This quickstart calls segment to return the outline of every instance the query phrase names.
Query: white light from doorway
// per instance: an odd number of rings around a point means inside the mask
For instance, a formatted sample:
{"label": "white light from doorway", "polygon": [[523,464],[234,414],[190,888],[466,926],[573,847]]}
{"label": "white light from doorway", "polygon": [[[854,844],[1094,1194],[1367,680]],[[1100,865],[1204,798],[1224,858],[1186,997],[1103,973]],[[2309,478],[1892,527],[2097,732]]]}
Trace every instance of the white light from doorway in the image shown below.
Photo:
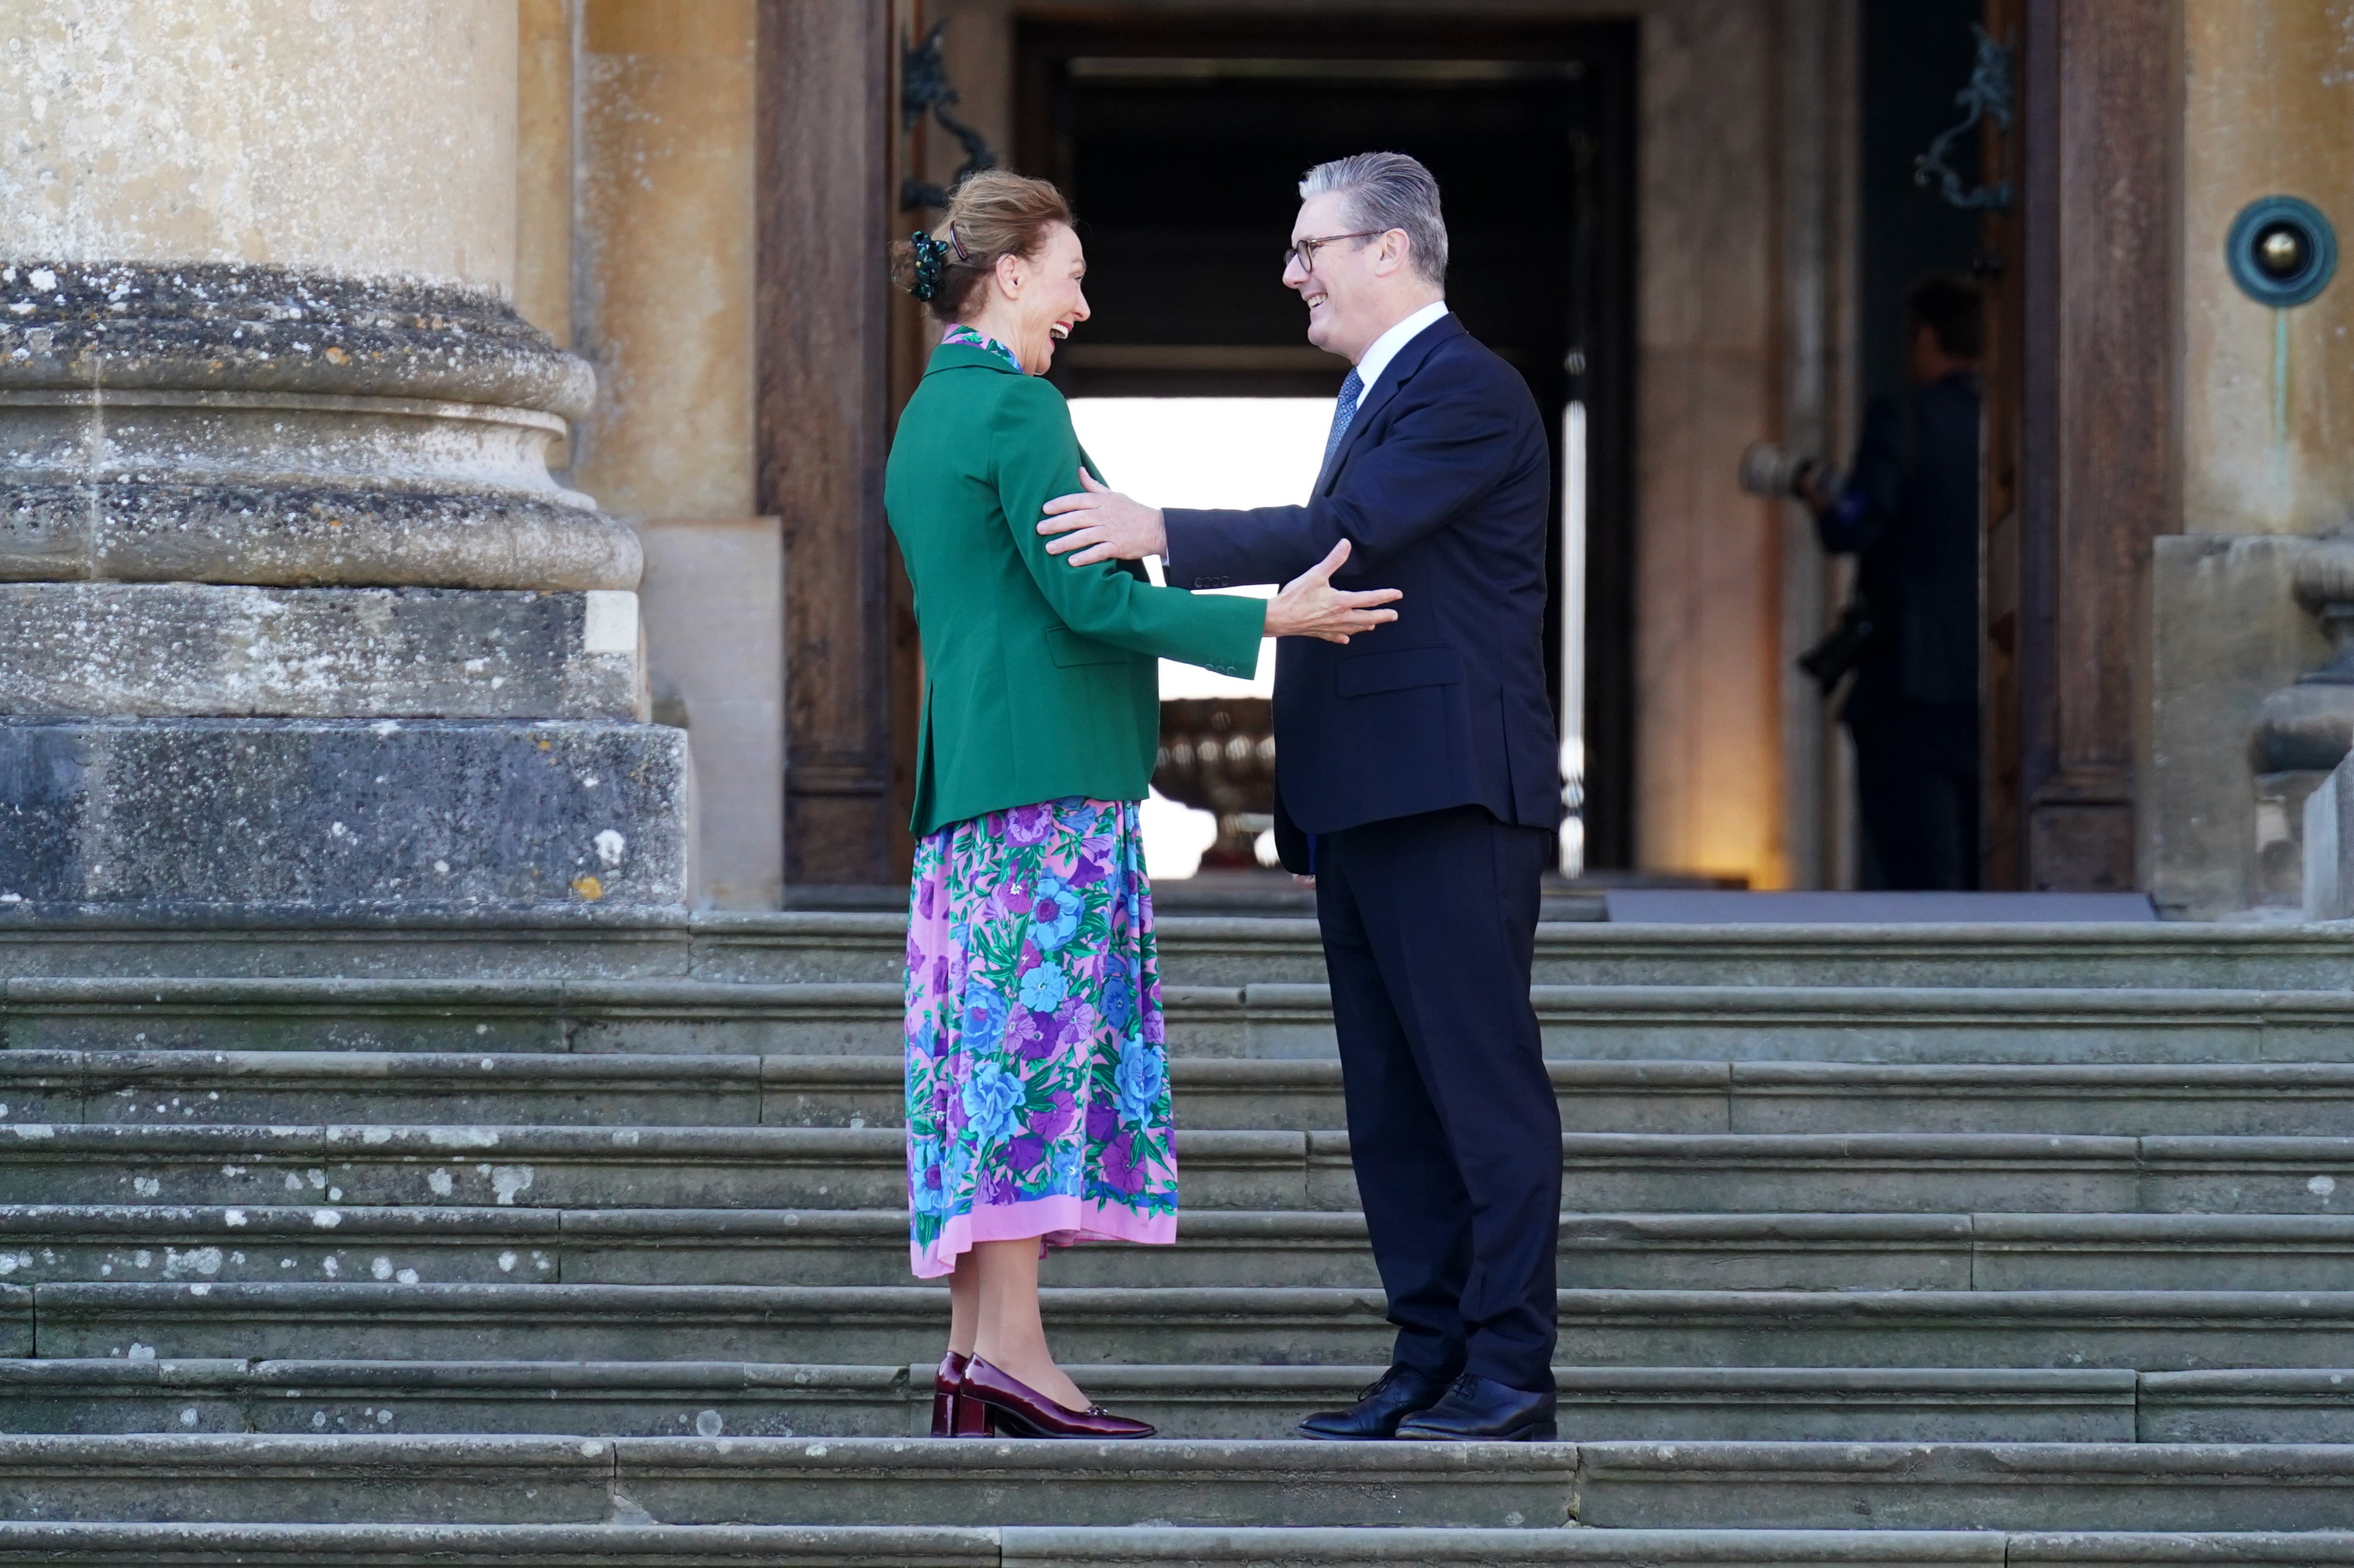
{"label": "white light from doorway", "polygon": [[[1155,507],[1240,508],[1304,503],[1313,485],[1332,414],[1332,402],[1323,398],[1076,398],[1069,406],[1080,441],[1111,486]],[[1156,881],[1190,877],[1215,834],[1215,818],[1154,794],[1141,813],[1148,872]],[[1248,682],[1170,661],[1161,662],[1160,685],[1162,697],[1272,696],[1273,643],[1263,640],[1256,673]],[[1257,587],[1220,591],[1267,598],[1273,589]]]}
{"label": "white light from doorway", "polygon": [[1559,626],[1563,701],[1559,765],[1564,785],[1564,814],[1559,835],[1559,869],[1571,878],[1583,874],[1585,853],[1584,807],[1585,663],[1586,541],[1586,410],[1582,401],[1572,401],[1564,411],[1562,441],[1563,556],[1564,568]]}

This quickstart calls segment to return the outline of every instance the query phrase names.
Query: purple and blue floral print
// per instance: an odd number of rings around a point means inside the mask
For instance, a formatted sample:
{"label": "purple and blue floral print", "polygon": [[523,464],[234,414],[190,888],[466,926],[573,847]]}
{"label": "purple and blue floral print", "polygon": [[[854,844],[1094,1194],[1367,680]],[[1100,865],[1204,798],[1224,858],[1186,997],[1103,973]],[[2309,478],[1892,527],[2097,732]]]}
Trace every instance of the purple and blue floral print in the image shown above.
{"label": "purple and blue floral print", "polygon": [[947,1275],[974,1242],[1038,1237],[1055,1246],[1085,1240],[1174,1241],[1178,1195],[1161,1007],[1137,805],[1073,797],[943,826],[917,844],[911,893],[906,999],[906,1076],[912,1270],[923,1278]]}
{"label": "purple and blue floral print", "polygon": [[1000,355],[1017,372],[1024,370],[1018,356],[1008,346],[964,323],[958,323],[949,327],[941,339],[942,343],[973,347]]}

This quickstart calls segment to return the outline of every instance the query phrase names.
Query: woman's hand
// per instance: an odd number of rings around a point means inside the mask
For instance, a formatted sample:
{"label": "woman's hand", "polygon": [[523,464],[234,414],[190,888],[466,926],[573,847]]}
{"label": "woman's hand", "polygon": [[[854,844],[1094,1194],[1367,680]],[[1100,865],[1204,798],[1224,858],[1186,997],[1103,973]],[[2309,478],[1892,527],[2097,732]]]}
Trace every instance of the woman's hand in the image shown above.
{"label": "woman's hand", "polygon": [[1357,592],[1336,590],[1329,580],[1351,555],[1351,542],[1343,538],[1322,561],[1283,588],[1267,605],[1265,620],[1266,636],[1311,636],[1345,645],[1352,636],[1397,619],[1396,610],[1374,608],[1401,599],[1403,591],[1384,588]]}

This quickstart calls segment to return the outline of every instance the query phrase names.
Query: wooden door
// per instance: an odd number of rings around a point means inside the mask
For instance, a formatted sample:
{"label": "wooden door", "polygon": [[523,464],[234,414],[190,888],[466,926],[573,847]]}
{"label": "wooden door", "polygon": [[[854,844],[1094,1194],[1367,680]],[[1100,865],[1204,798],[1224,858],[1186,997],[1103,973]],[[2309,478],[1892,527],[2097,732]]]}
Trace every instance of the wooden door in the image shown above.
{"label": "wooden door", "polygon": [[2082,0],[1987,0],[1990,31],[2015,43],[2016,117],[2003,164],[2014,183],[2012,209],[1988,220],[1988,248],[1998,258],[1987,406],[1987,886],[2121,890],[2136,885],[2137,712],[2146,702],[2147,566],[2152,537],[2179,526],[2175,466],[2176,127],[2179,111],[2179,0],[2112,6]]}

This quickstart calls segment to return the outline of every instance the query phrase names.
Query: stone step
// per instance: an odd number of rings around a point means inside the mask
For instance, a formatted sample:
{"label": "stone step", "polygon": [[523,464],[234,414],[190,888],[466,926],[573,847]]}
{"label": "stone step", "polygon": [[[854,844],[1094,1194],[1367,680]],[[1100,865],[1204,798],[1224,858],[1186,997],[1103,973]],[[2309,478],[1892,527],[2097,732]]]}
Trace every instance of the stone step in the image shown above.
{"label": "stone step", "polygon": [[2053,1533],[1872,1530],[1432,1530],[1407,1528],[952,1527],[34,1524],[0,1522],[0,1563],[37,1562],[82,1568],[313,1568],[324,1562],[357,1568],[833,1568],[854,1563],[864,1568],[1273,1568],[1277,1565],[1412,1564],[1440,1568],[1574,1564],[1596,1568],[1914,1568],[1935,1563],[1992,1568],[2084,1568],[2117,1564],[2235,1564],[2242,1568],[2319,1568],[2354,1563],[2354,1533]]}
{"label": "stone step", "polygon": [[[2090,1063],[2062,1065],[2037,1064],[1890,1064],[1740,1061],[1726,1064],[1726,1128],[1734,1132],[2036,1132],[2144,1136],[2340,1136],[2354,1132],[2354,1065],[2333,1062]],[[1644,1110],[1669,1098],[1661,1091],[1626,1085],[1616,1093]],[[1665,1065],[1629,1064],[1665,1076]],[[1602,1074],[1605,1064],[1579,1064],[1580,1070]]]}
{"label": "stone step", "polygon": [[[548,1207],[100,1205],[0,1207],[0,1278],[19,1285],[82,1282],[328,1282],[864,1286],[909,1285],[907,1218],[900,1209],[559,1209]],[[1585,1289],[2208,1289],[2219,1285],[2269,1290],[2354,1288],[2354,1215],[1684,1213],[1564,1213],[1559,1259],[1563,1280]],[[1184,1214],[1175,1247],[1094,1245],[1059,1251],[1045,1270],[1048,1283],[1065,1287],[1374,1287],[1378,1283],[1360,1213],[1196,1209]]]}
{"label": "stone step", "polygon": [[2026,1291],[1563,1291],[1558,1360],[1571,1364],[1632,1367],[1710,1365],[2135,1368],[2150,1371],[2325,1366],[2344,1358],[2342,1335],[2354,1324],[2354,1292],[2229,1290],[2174,1291],[2087,1289]]}
{"label": "stone step", "polygon": [[[117,912],[34,912],[21,906],[0,936],[0,975],[373,975],[418,977],[701,978],[775,980],[891,980],[903,965],[905,920],[896,912],[682,912],[578,908],[484,918],[423,910],[391,922],[318,920],[221,909],[148,921]],[[2349,944],[2333,928],[2169,925],[1971,927],[1780,926],[1652,927],[1568,923],[1540,926],[1537,962],[1577,966],[1571,980],[1601,968],[1614,983],[1723,980],[1735,983],[1923,983],[2065,976],[2093,984],[2137,984],[2160,965],[2195,974],[2198,984],[2334,986]],[[1162,911],[1155,925],[1165,980],[1187,984],[1322,979],[1319,937],[1313,919],[1186,916]]]}
{"label": "stone step", "polygon": [[[723,984],[677,978],[613,980],[344,978],[12,978],[0,990],[0,1029],[10,1050],[146,1051],[150,1050],[425,1052],[443,1054],[579,1052],[757,1055],[769,1052],[889,1054],[900,1048],[904,1003],[899,983]],[[1241,1001],[1218,992],[1211,1000],[1238,1012]]]}
{"label": "stone step", "polygon": [[[685,913],[585,908],[497,917],[418,912],[393,922],[186,911],[147,922],[114,912],[16,914],[0,927],[0,976],[139,976],[627,979],[897,983],[904,965],[905,921],[897,913]],[[2032,926],[1649,926],[1575,922],[1540,926],[1534,951],[1540,983],[1882,986],[2171,986],[2342,990],[2354,951],[2354,928],[2344,925],[2268,927],[2180,923]],[[1241,986],[1257,981],[1320,982],[1325,977],[1315,921],[1163,916],[1156,925],[1164,984]]]}
{"label": "stone step", "polygon": [[427,1523],[590,1523],[606,1519],[614,1489],[615,1453],[610,1442],[567,1437],[403,1437],[111,1435],[74,1436],[0,1436],[0,1517],[14,1521],[169,1522],[307,1521]]}
{"label": "stone step", "polygon": [[620,1438],[119,1435],[0,1438],[0,1517],[20,1520],[590,1523],[617,1515],[673,1524],[1129,1524],[1483,1527],[1559,1527],[1568,1523],[1579,1452],[1568,1445],[1155,1441],[1139,1444],[940,1441],[896,1438]]}
{"label": "stone step", "polygon": [[[1535,978],[1540,983],[1617,985],[1912,986],[2176,986],[2250,989],[2343,989],[2354,952],[2354,928],[2348,926],[2236,927],[2188,923],[1953,926],[1823,925],[1653,926],[1566,922],[1540,926],[1535,945]],[[705,979],[894,980],[904,960],[904,923],[897,915],[713,914],[695,916],[693,973]],[[1323,981],[1320,937],[1313,920],[1165,916],[1156,923],[1164,984],[1245,985],[1259,981]]]}
{"label": "stone step", "polygon": [[[1585,1289],[2210,1289],[2221,1285],[2266,1290],[2354,1288],[2354,1215],[1579,1213],[1561,1216],[1560,1271],[1564,1282]],[[609,1211],[565,1213],[558,1236],[535,1245],[557,1256],[557,1277],[571,1284],[892,1285],[907,1283],[907,1222],[900,1211]],[[1087,1245],[1060,1251],[1044,1266],[1047,1282],[1063,1287],[1374,1287],[1379,1283],[1358,1212],[1193,1211],[1182,1216],[1175,1247]],[[402,1266],[418,1254],[395,1236],[378,1245]],[[93,1277],[86,1271],[70,1277],[26,1268],[14,1278]],[[115,1278],[153,1277],[118,1267]],[[426,1278],[492,1277],[435,1273]],[[10,1234],[0,1213],[0,1245]]]}
{"label": "stone step", "polygon": [[[890,1055],[901,1049],[905,1004],[900,982],[753,983],[692,980],[137,979],[11,979],[0,987],[0,1029],[10,1050],[401,1051]],[[1911,1063],[2354,1062],[2354,991],[1853,986],[1539,984],[1532,992],[1549,1055],[1566,1059]],[[1204,1057],[1331,1059],[1334,1054],[1328,990],[1320,984],[1256,981],[1245,986],[1167,985],[1164,991],[1171,1053]]]}
{"label": "stone step", "polygon": [[[0,1288],[0,1354],[75,1358],[429,1360],[756,1361],[836,1364],[913,1363],[938,1355],[947,1303],[938,1287],[762,1287],[348,1283],[100,1283]],[[2119,1367],[2152,1371],[2338,1365],[2354,1321],[2354,1291],[1748,1291],[1568,1289],[1560,1293],[1562,1362],[1582,1366]],[[1377,1289],[1257,1288],[1050,1288],[1044,1295],[1057,1354],[1075,1362],[1356,1365],[1384,1361],[1394,1340]]]}
{"label": "stone step", "polygon": [[[0,975],[218,975],[222,977],[549,977],[554,980],[746,980],[753,981],[896,981],[907,960],[907,920],[895,914],[673,914],[670,911],[572,909],[493,918],[419,910],[393,924],[217,914],[142,920],[117,913],[12,915],[0,931]],[[2337,926],[2224,926],[2159,920],[2126,926],[1617,926],[1556,922],[1537,927],[1537,979],[1543,984],[1764,984],[1767,987],[2139,987],[2144,984],[2232,989],[2343,989],[2354,953],[2354,927]],[[1165,985],[1323,980],[1323,953],[1314,920],[1162,916],[1155,932]]]}
{"label": "stone step", "polygon": [[2104,1531],[2327,1531],[2345,1524],[2348,1489],[2354,1482],[2354,1448],[2328,1446],[1986,1444],[1680,1443],[1580,1445],[1579,1522],[1602,1529],[1681,1527],[1836,1529],[1867,1520],[1874,1529]]}
{"label": "stone step", "polygon": [[[148,1124],[377,1122],[386,1124],[895,1127],[904,1123],[904,1062],[898,1055],[239,1051],[24,1052],[0,1052],[0,1121]],[[2354,1133],[2354,1063],[2093,1064],[2079,1065],[1553,1060],[1547,1064],[1568,1131],[1712,1133],[2018,1132],[2099,1135],[2346,1136]],[[1344,1123],[1338,1061],[1178,1057],[1172,1067],[1182,1125],[1203,1130],[1316,1130]]]}
{"label": "stone step", "polygon": [[1399,1526],[1556,1530],[1575,1520],[1588,1532],[1705,1527],[1894,1531],[2325,1531],[2340,1523],[2354,1450],[2340,1446],[2087,1444],[1587,1443],[1574,1446],[1163,1441],[1122,1445],[832,1438],[612,1439],[112,1436],[0,1439],[0,1508],[22,1522],[151,1522],[592,1523],[611,1515],[675,1525],[1193,1527]]}
{"label": "stone step", "polygon": [[[476,1125],[899,1127],[904,1124],[905,1068],[902,1055],[716,1055],[535,1052],[442,1054],[402,1051],[25,1051],[0,1052],[0,1121],[182,1125],[229,1122],[462,1122]],[[1177,1058],[1172,1069],[1185,1127],[1208,1130],[1306,1130],[1341,1126],[1343,1117],[1338,1061]],[[1724,1064],[1551,1063],[1566,1123],[1585,1130],[1727,1131],[1730,1072]]]}
{"label": "stone step", "polygon": [[[68,1125],[19,1123],[0,1128],[0,1203],[511,1206],[803,1207],[879,1208],[905,1202],[905,1133],[896,1128]],[[2119,1138],[2017,1134],[1575,1134],[1564,1135],[1564,1196],[1583,1210],[1776,1213],[2003,1211],[2330,1214],[2354,1177],[2354,1138]],[[1189,1209],[1351,1209],[1358,1203],[1345,1133],[1179,1131],[1175,1150]]]}
{"label": "stone step", "polygon": [[[931,1366],[792,1366],[733,1362],[534,1362],[146,1361],[69,1360],[0,1361],[0,1431],[17,1433],[191,1432],[914,1436],[928,1430]],[[2327,1391],[2327,1371],[2137,1375],[2129,1370],[1752,1368],[1558,1369],[1563,1433],[1580,1441],[1649,1439],[1968,1440],[2130,1442],[2155,1433],[2191,1425],[2240,1430],[2294,1386],[2302,1441],[2337,1441],[2354,1427],[2354,1393]],[[1153,1423],[1171,1438],[1287,1438],[1305,1414],[1351,1404],[1381,1367],[1094,1365],[1070,1369],[1092,1399]],[[2170,1401],[2149,1385],[2187,1375],[2211,1380],[2194,1402]]]}
{"label": "stone step", "polygon": [[[554,1525],[27,1522],[0,1520],[0,1564],[39,1563],[57,1568],[1004,1568],[1007,1563],[1076,1565],[1084,1559],[1058,1553],[1067,1532],[1048,1528],[998,1530],[909,1527],[688,1527],[623,1523]],[[1476,1543],[1465,1549],[1478,1557],[1434,1554],[1423,1560],[1449,1568],[1457,1562],[1539,1562],[1535,1555],[1506,1557]],[[1366,1531],[1345,1530],[1271,1532],[1289,1538],[1356,1542]],[[1456,1541],[1459,1531],[1403,1531],[1417,1544]],[[1474,1542],[1493,1535],[1575,1537],[1577,1531],[1478,1532]],[[1179,1531],[1087,1532],[1086,1538],[1134,1533],[1161,1540]],[[1363,1562],[1366,1557],[1303,1555],[1297,1561]],[[1034,1537],[1054,1556],[1031,1555]],[[1173,1541],[1168,1551],[1190,1550]]]}
{"label": "stone step", "polygon": [[[1720,985],[1611,986],[1537,986],[1532,993],[1547,1056],[1585,1060],[1670,1060],[1903,1064],[2007,1064],[2339,1062],[2354,1059],[2354,992],[2056,987],[1797,987]],[[1328,996],[1322,987],[1253,984],[1243,993],[1239,1033],[1207,1006],[1172,1018],[1184,1017],[1186,1050],[1255,1056],[1318,1055],[1332,1051]]]}
{"label": "stone step", "polygon": [[2166,1443],[2338,1443],[2354,1440],[2354,1369],[2272,1368],[2193,1371],[2145,1374],[2141,1380],[2137,1433],[2141,1441]]}
{"label": "stone step", "polygon": [[[1883,1065],[1853,1063],[1555,1060],[1547,1062],[1566,1131],[1710,1133],[2021,1132],[2097,1135],[2354,1136],[2354,1063],[2101,1063],[2067,1066],[2014,1064]],[[1345,1125],[1337,1060],[1226,1060],[1179,1057],[1171,1065],[1178,1118],[1185,1128],[1316,1129]],[[904,1120],[904,1066],[899,1056],[819,1058],[785,1055],[764,1058],[765,1121],[802,1126],[896,1126]]]}
{"label": "stone step", "polygon": [[[931,1368],[712,1362],[148,1360],[0,1360],[0,1431],[21,1434],[207,1433],[645,1436],[921,1436],[928,1430]],[[1237,1386],[1235,1404],[1265,1392],[1243,1385],[1232,1368],[1199,1368],[1194,1404],[1214,1414],[1223,1409],[1210,1397],[1218,1374]],[[1186,1436],[1289,1436],[1286,1427]]]}
{"label": "stone step", "polygon": [[1584,1568],[1882,1568],[1956,1564],[1978,1568],[2080,1568],[2120,1564],[2234,1564],[2241,1568],[2319,1568],[2354,1563],[2354,1533],[2012,1533],[1997,1531],[1797,1530],[1488,1530],[1004,1526],[992,1528],[854,1526],[71,1524],[0,1523],[0,1563],[37,1562],[82,1568],[309,1568],[327,1562],[351,1568],[1273,1568],[1277,1565],[1412,1564],[1437,1568],[1577,1565]]}
{"label": "stone step", "polygon": [[[906,1202],[905,1134],[896,1128],[538,1128],[220,1125],[161,1127],[19,1124],[0,1128],[0,1202],[250,1205],[515,1205],[592,1208],[613,1203],[735,1207],[835,1206],[866,1208]],[[1186,1203],[1202,1208],[1301,1207],[1309,1202],[1311,1163],[1336,1201],[1348,1183],[1345,1157],[1311,1162],[1309,1134],[1203,1132],[1178,1135]]]}
{"label": "stone step", "polygon": [[[763,1058],[753,1056],[621,1054],[154,1050],[104,1052],[22,1050],[0,1052],[0,1121],[165,1125],[351,1122],[504,1125],[748,1126],[763,1121]],[[897,1059],[770,1058],[779,1069],[802,1068],[785,1103],[808,1091],[801,1084],[822,1081],[834,1060],[887,1061],[896,1074]],[[890,1099],[896,1115],[903,1093]]]}
{"label": "stone step", "polygon": [[[207,1281],[252,1283],[350,1279],[383,1282],[557,1282],[561,1277],[563,1211],[548,1208],[476,1206],[111,1205],[36,1204],[0,1207],[0,1277],[17,1285],[76,1281]],[[905,1268],[904,1234],[898,1260]]]}

